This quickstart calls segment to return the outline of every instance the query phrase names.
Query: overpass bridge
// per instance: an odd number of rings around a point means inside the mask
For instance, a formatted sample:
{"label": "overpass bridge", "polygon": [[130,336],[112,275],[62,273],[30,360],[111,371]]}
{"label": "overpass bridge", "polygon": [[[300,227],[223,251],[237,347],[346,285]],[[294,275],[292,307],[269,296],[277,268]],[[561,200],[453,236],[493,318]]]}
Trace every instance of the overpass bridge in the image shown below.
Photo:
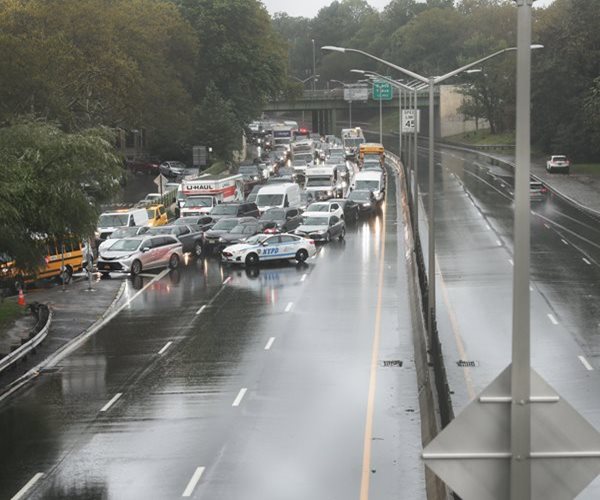
{"label": "overpass bridge", "polygon": [[[369,90],[369,99],[365,101],[357,101],[349,102],[344,99],[343,89],[338,88],[329,90],[304,91],[302,95],[293,99],[279,99],[268,102],[263,111],[268,113],[287,112],[296,112],[309,113],[313,131],[317,131],[321,134],[339,134],[341,127],[338,128],[338,122],[341,113],[345,117],[354,112],[367,109],[375,111],[379,109],[379,101],[372,100],[372,89]],[[417,102],[421,117],[421,131],[427,130],[428,124],[428,90],[418,92]],[[383,110],[398,110],[399,105],[397,89],[394,89],[393,99],[389,101],[382,101]],[[436,89],[434,97],[436,129],[439,129],[440,90]]]}

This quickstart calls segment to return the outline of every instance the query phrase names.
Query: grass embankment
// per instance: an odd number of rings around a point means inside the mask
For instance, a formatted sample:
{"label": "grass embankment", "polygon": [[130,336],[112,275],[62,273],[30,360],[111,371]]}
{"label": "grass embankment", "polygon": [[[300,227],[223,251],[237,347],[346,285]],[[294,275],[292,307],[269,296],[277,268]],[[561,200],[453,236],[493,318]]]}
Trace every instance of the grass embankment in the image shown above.
{"label": "grass embankment", "polygon": [[0,302],[0,332],[5,330],[11,328],[14,322],[18,319],[23,316],[27,313],[27,309],[18,305],[15,300],[8,299]]}
{"label": "grass embankment", "polygon": [[[384,108],[383,113],[382,119],[383,125],[383,134],[396,133],[397,135],[399,128],[399,113],[397,110],[391,111]],[[379,112],[368,121],[368,126],[364,128],[378,133],[379,130]]]}
{"label": "grass embankment", "polygon": [[202,173],[206,174],[217,175],[221,174],[226,171],[227,171],[227,167],[224,161],[219,160],[214,163],[207,169],[202,172]]}
{"label": "grass embankment", "polygon": [[571,167],[571,171],[572,173],[588,175],[593,176],[600,176],[600,163],[583,163],[581,164],[577,163],[573,163]]}
{"label": "grass embankment", "polygon": [[444,138],[445,141],[464,144],[475,145],[515,145],[515,133],[512,131],[500,134],[491,134],[489,129],[481,129],[477,131],[468,132]]}

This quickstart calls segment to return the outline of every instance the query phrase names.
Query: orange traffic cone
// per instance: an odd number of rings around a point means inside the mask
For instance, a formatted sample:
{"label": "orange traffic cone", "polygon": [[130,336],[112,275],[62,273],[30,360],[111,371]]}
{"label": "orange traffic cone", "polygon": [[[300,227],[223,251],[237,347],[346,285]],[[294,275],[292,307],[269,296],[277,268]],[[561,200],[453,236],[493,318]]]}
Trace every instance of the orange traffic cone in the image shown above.
{"label": "orange traffic cone", "polygon": [[19,289],[18,298],[18,305],[21,306],[25,306],[26,304],[25,297],[22,289]]}

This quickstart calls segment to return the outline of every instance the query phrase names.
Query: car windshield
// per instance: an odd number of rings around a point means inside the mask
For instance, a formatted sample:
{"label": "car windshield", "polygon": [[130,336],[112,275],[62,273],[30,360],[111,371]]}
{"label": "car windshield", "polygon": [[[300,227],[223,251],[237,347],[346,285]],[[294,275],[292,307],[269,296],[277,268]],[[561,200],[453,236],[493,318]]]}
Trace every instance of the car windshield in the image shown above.
{"label": "car windshield", "polygon": [[306,184],[307,187],[324,187],[331,186],[331,179],[328,175],[327,177],[308,177]]}
{"label": "car windshield", "polygon": [[263,220],[270,221],[281,220],[285,219],[285,212],[284,210],[276,209],[269,209],[262,215],[261,219]]}
{"label": "car windshield", "polygon": [[328,217],[319,217],[309,216],[304,218],[303,223],[305,225],[313,226],[316,225],[328,225],[329,219]]}
{"label": "car windshield", "polygon": [[353,147],[358,146],[363,143],[364,143],[364,139],[360,138],[348,138],[344,140],[344,142],[345,146],[349,147]]}
{"label": "car windshield", "polygon": [[295,154],[294,157],[294,162],[311,162],[313,158],[311,154]]}
{"label": "car windshield", "polygon": [[367,201],[370,200],[370,191],[352,191],[348,197],[351,200]]}
{"label": "car windshield", "polygon": [[147,231],[147,234],[157,235],[160,234],[172,234],[173,232],[173,228],[171,227],[155,227],[157,228],[152,228]]}
{"label": "car windshield", "polygon": [[566,161],[566,156],[554,156],[553,159],[555,161]]}
{"label": "car windshield", "polygon": [[329,205],[327,204],[316,204],[316,203],[308,206],[306,211],[309,212],[328,212],[329,210]]}
{"label": "car windshield", "polygon": [[371,181],[372,180],[357,180],[355,184],[355,189],[360,190],[375,190],[379,189],[379,181],[375,180]]}
{"label": "car windshield", "polygon": [[244,174],[255,175],[259,173],[257,167],[253,166],[240,166],[239,168],[239,172],[240,174]]}
{"label": "car windshield", "polygon": [[197,224],[199,220],[197,217],[182,217],[176,220],[171,224],[176,225],[184,225]]}
{"label": "car windshield", "polygon": [[282,205],[284,196],[283,194],[260,194],[257,196],[256,203],[259,206],[275,206]]}
{"label": "car windshield", "polygon": [[268,236],[267,236],[263,234],[258,234],[251,237],[246,240],[246,243],[251,244],[258,244],[265,240]]}
{"label": "car windshield", "polygon": [[232,229],[236,226],[238,225],[238,220],[234,219],[223,219],[219,221],[213,226],[214,231],[215,230],[223,230],[228,231]]}
{"label": "car windshield", "polygon": [[101,228],[126,226],[128,222],[128,214],[104,214],[99,217],[98,227]]}
{"label": "car windshield", "polygon": [[141,239],[122,239],[115,242],[110,248],[111,251],[134,251],[138,249],[142,241]]}
{"label": "car windshield", "polygon": [[139,228],[137,227],[124,227],[116,230],[111,234],[110,239],[120,239],[136,235]]}
{"label": "car windshield", "polygon": [[248,227],[248,225],[246,224],[239,224],[232,228],[230,232],[232,234],[240,234],[244,233],[244,229]]}
{"label": "car windshield", "polygon": [[185,208],[198,207],[212,207],[212,198],[208,197],[190,197],[185,199]]}
{"label": "car windshield", "polygon": [[236,205],[230,205],[220,204],[222,205],[218,205],[212,210],[211,215],[236,215],[238,210],[238,206]]}

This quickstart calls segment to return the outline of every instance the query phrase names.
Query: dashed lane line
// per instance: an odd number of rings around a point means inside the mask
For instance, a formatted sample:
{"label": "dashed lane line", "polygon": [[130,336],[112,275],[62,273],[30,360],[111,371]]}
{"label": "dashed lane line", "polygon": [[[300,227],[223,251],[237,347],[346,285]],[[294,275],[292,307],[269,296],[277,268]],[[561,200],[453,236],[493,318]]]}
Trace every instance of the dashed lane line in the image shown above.
{"label": "dashed lane line", "polygon": [[284,312],[288,313],[289,312],[290,312],[293,306],[293,302],[289,302],[286,306],[284,310]]}
{"label": "dashed lane line", "polygon": [[202,312],[206,309],[207,305],[204,305],[202,306],[197,310],[196,315],[198,315],[202,314]]}
{"label": "dashed lane line", "polygon": [[584,257],[582,259],[587,265],[591,265],[591,262],[587,259]]}
{"label": "dashed lane line", "polygon": [[171,346],[173,342],[172,341],[168,341],[162,348],[158,353],[160,355],[164,354],[165,351]]}
{"label": "dashed lane line", "polygon": [[11,500],[19,500],[25,497],[25,496],[33,487],[45,474],[38,472],[12,497]]}
{"label": "dashed lane line", "polygon": [[547,314],[547,315],[550,320],[554,325],[558,325],[559,324],[557,320],[552,313]]}
{"label": "dashed lane line", "polygon": [[117,393],[113,398],[100,409],[100,412],[105,412],[112,407],[117,400],[121,397],[123,393]]}
{"label": "dashed lane line", "polygon": [[232,407],[238,407],[241,403],[241,402],[245,395],[247,391],[247,388],[241,388],[239,392],[234,401],[232,404]]}
{"label": "dashed lane line", "polygon": [[593,371],[593,367],[591,365],[584,356],[580,355],[578,357],[580,361],[586,369],[586,370],[591,371]]}
{"label": "dashed lane line", "polygon": [[275,340],[275,337],[270,337],[264,348],[264,350],[270,350]]}
{"label": "dashed lane line", "polygon": [[205,467],[197,467],[193,474],[184,491],[181,497],[191,497],[197,484],[200,480],[205,470]]}

